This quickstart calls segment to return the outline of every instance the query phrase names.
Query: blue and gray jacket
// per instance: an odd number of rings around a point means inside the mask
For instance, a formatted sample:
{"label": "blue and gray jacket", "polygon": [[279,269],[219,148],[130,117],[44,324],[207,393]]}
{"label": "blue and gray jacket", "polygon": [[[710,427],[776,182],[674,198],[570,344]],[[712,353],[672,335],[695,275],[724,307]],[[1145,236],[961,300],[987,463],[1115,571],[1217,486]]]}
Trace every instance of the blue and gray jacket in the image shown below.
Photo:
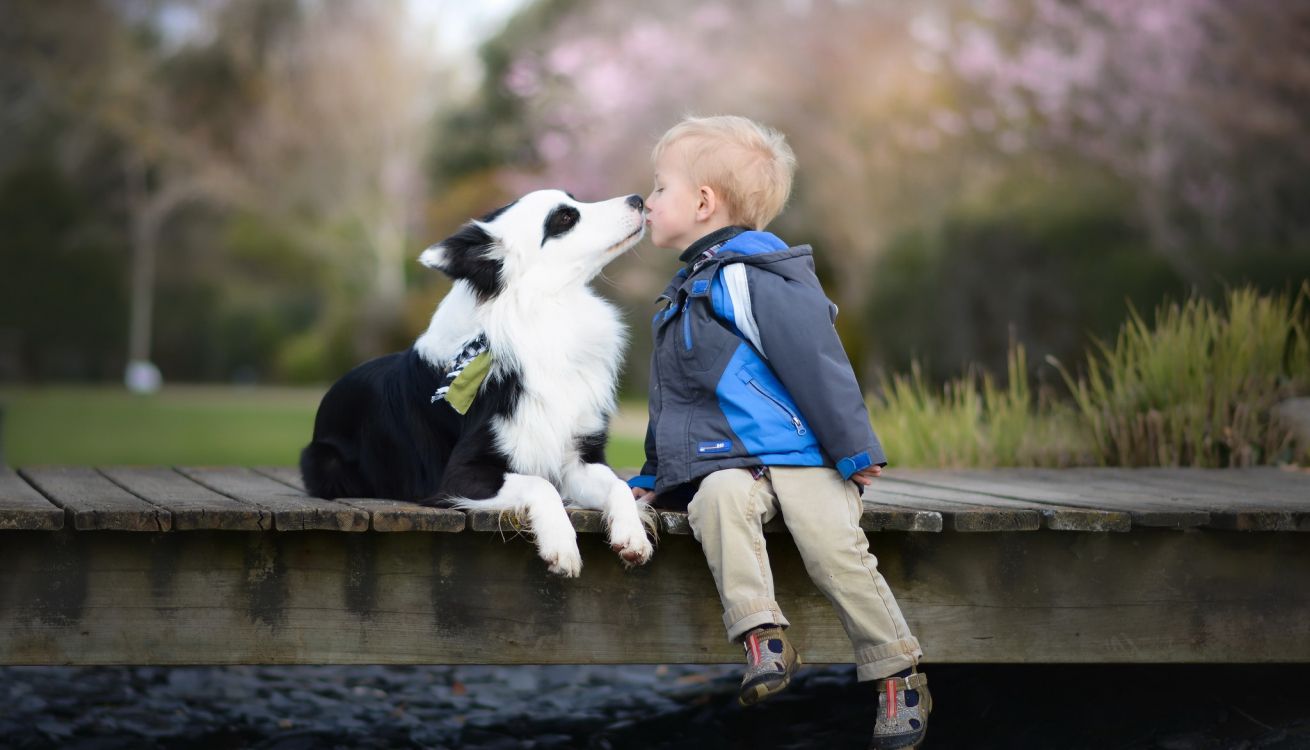
{"label": "blue and gray jacket", "polygon": [[836,308],[825,295],[816,276],[810,246],[789,247],[772,233],[729,227],[701,239],[680,256],[690,264],[679,271],[657,301],[665,304],[654,318],[646,463],[629,484],[662,493],[721,469],[773,465],[834,467],[845,479],[872,465],[885,465],[886,458],[870,423],[861,390],[834,327]]}

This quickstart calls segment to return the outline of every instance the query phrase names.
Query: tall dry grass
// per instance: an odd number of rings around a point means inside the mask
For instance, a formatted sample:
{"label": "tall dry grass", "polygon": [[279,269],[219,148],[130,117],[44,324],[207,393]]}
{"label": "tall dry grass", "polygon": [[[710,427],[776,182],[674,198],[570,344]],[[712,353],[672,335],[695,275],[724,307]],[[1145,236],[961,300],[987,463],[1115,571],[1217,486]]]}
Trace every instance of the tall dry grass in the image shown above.
{"label": "tall dry grass", "polygon": [[1082,427],[1093,442],[1098,462],[1104,465],[1234,467],[1305,459],[1308,446],[1294,446],[1292,432],[1272,418],[1273,408],[1284,399],[1310,393],[1310,322],[1307,317],[1310,286],[1307,282],[1296,295],[1261,295],[1249,288],[1230,289],[1221,306],[1199,297],[1158,306],[1151,325],[1133,308],[1113,344],[1098,341],[1087,355],[1086,372],[1076,377],[1054,359],[1072,394]]}
{"label": "tall dry grass", "polygon": [[882,379],[880,394],[869,403],[871,419],[889,453],[889,460],[897,466],[960,468],[1002,466],[1062,466],[1088,462],[1090,445],[1080,434],[1074,409],[1045,396],[1038,397],[1030,388],[1025,347],[1012,344],[1008,353],[1006,385],[999,385],[994,375],[976,368],[936,389],[926,381],[917,362],[908,375],[898,374]]}

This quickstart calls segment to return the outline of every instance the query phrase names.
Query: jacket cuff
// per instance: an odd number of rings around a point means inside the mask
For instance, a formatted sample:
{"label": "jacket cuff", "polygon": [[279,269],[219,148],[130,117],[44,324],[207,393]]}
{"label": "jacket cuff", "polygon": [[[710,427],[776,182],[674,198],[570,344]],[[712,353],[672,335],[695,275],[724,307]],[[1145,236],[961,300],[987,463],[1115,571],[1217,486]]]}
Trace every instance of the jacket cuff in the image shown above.
{"label": "jacket cuff", "polygon": [[627,484],[631,488],[639,488],[653,490],[655,486],[656,478],[654,475],[637,475],[628,480]]}
{"label": "jacket cuff", "polygon": [[868,451],[864,451],[842,459],[836,462],[836,467],[843,479],[848,480],[856,473],[861,470],[870,467],[873,463],[872,459]]}

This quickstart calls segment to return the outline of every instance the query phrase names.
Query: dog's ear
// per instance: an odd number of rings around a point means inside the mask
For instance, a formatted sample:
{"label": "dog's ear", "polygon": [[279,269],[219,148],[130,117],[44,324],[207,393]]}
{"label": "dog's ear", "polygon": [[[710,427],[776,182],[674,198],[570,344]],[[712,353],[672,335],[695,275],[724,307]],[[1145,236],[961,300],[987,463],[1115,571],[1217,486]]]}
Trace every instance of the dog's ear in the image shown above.
{"label": "dog's ear", "polygon": [[419,262],[426,267],[442,271],[453,278],[463,278],[468,264],[479,256],[485,256],[495,243],[495,239],[477,222],[471,221],[462,226],[455,234],[423,251],[419,257]]}
{"label": "dog's ear", "polygon": [[491,211],[476,219],[465,224],[456,234],[444,241],[430,247],[420,255],[419,260],[425,266],[446,272],[453,277],[458,278],[448,270],[448,259],[453,254],[459,254],[469,249],[484,248],[494,245],[495,239],[486,232],[485,225],[491,224],[505,212],[516,204],[516,200]]}
{"label": "dog's ear", "polygon": [[481,221],[470,221],[462,226],[456,233],[439,243],[424,250],[419,257],[419,262],[424,266],[442,271],[453,279],[467,280],[483,298],[493,295],[499,287],[499,277],[502,264],[500,259],[494,257],[498,239],[489,233]]}

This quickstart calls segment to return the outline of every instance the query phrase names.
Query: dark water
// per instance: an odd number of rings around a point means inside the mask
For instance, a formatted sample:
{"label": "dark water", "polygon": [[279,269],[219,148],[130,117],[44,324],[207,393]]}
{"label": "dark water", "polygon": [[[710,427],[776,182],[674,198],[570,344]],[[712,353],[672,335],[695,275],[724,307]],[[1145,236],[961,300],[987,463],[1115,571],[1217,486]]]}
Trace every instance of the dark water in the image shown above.
{"label": "dark water", "polygon": [[[806,667],[787,693],[747,710],[735,704],[736,668],[727,666],[362,667],[257,667],[211,668],[79,668],[29,667],[0,669],[0,748],[187,748],[263,748],[285,750],[337,748],[864,748],[872,725],[873,691],[855,683],[852,667]],[[937,702],[925,748],[1155,748],[1173,750],[1212,748],[1310,749],[1310,669],[1306,666],[924,666]]]}

